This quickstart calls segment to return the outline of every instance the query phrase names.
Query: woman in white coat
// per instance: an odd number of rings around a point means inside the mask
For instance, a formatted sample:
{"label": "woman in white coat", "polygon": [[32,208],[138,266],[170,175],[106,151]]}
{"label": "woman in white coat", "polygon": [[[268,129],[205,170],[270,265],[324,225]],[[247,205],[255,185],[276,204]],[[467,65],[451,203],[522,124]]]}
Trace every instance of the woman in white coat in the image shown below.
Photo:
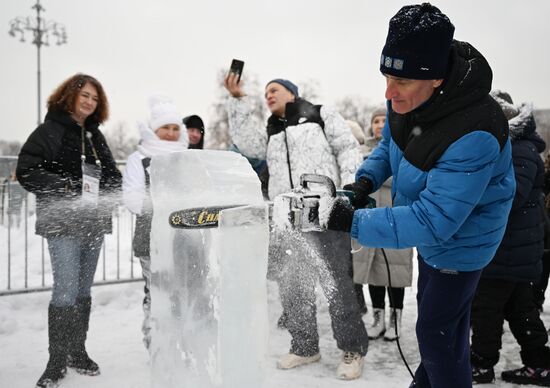
{"label": "woman in white coat", "polygon": [[145,279],[145,296],[143,301],[144,319],[142,327],[144,345],[148,348],[150,343],[150,322],[151,298],[149,290],[151,277],[150,266],[150,238],[152,215],[152,206],[149,191],[149,165],[152,157],[158,155],[186,150],[188,146],[188,134],[181,135],[182,117],[178,112],[171,100],[167,96],[155,95],[149,98],[151,112],[149,121],[138,123],[141,139],[137,150],[129,156],[123,178],[123,195],[125,206],[136,215],[136,221],[133,245],[134,255],[140,259],[143,275]]}
{"label": "woman in white coat", "polygon": [[[384,336],[385,341],[393,341],[397,339],[401,329],[401,320],[404,296],[404,287],[410,287],[412,283],[412,262],[413,252],[412,248],[399,250],[391,249],[385,249],[391,275],[391,289],[389,286],[387,266],[381,249],[361,247],[356,241],[352,239],[353,256],[354,284],[368,284],[373,310],[373,324],[368,328],[369,339],[375,339]],[[386,116],[386,108],[379,108],[372,113],[371,119],[363,149],[367,158],[381,139],[382,130],[385,124]],[[391,189],[393,178],[389,178],[378,191],[370,195],[379,207],[392,206]],[[385,311],[385,299],[386,289],[387,287],[390,304],[389,324],[386,330]],[[394,327],[397,322],[397,335]]]}

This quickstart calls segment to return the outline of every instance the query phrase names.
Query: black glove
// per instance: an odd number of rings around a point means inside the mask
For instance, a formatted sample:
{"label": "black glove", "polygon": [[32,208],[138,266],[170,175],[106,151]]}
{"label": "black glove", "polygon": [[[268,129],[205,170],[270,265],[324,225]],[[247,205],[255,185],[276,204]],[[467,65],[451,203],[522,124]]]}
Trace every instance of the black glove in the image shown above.
{"label": "black glove", "polygon": [[373,185],[372,181],[365,177],[360,177],[358,181],[351,184],[346,184],[342,189],[347,190],[354,192],[354,196],[352,200],[352,204],[354,208],[358,209],[366,207],[369,203],[369,194],[371,194],[373,190]]}
{"label": "black glove", "polygon": [[319,211],[329,215],[326,220],[320,220],[321,224],[326,224],[326,229],[337,231],[350,232],[353,220],[354,210],[348,202],[340,198],[336,198],[331,204],[329,209],[324,210],[320,209]]}

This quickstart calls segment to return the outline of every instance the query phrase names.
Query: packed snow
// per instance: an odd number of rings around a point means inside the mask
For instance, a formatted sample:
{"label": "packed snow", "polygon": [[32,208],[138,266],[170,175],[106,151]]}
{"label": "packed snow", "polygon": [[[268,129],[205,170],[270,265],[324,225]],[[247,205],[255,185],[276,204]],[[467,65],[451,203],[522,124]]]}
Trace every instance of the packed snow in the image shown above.
{"label": "packed snow", "polygon": [[[101,375],[95,377],[81,376],[71,369],[61,383],[62,388],[120,387],[125,388],[150,388],[149,356],[141,340],[143,282],[115,285],[92,287],[93,305],[87,345],[90,354],[101,366]],[[342,381],[335,378],[336,368],[342,354],[336,347],[332,335],[326,301],[322,294],[318,294],[318,316],[322,358],[319,363],[287,371],[276,370],[275,364],[278,357],[288,351],[290,338],[287,332],[277,328],[276,323],[281,311],[276,284],[268,280],[269,340],[266,388],[297,388],[368,387],[401,388],[409,386],[410,378],[401,360],[395,343],[389,343],[382,340],[371,341],[362,377],[355,381]],[[48,358],[47,325],[47,307],[50,297],[49,291],[0,297],[0,348],[2,352],[0,359],[0,387],[13,388],[32,388],[45,367]],[[406,358],[413,369],[418,365],[419,358],[414,331],[416,312],[415,297],[416,287],[406,290],[401,344]],[[501,360],[496,367],[497,376],[502,370],[520,366],[519,351],[506,325]],[[515,387],[498,379],[494,387]],[[550,322],[550,314],[544,311],[542,318],[545,323]],[[370,311],[364,317],[365,324],[370,324]],[[546,311],[550,311],[550,304],[546,303]]]}

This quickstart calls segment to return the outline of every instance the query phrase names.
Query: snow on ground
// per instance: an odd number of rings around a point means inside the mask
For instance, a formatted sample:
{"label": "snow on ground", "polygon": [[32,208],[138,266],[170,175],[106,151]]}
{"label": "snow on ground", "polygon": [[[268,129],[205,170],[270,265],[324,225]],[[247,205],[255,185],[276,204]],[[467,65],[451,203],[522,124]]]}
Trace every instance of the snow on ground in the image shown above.
{"label": "snow on ground", "polygon": [[[87,345],[90,354],[100,365],[102,374],[95,377],[81,376],[70,370],[62,383],[61,388],[148,388],[150,384],[148,354],[142,344],[141,333],[143,286],[142,281],[126,284],[94,286],[92,290],[93,308]],[[268,282],[270,337],[267,377],[265,388],[326,388],[331,387],[365,388],[369,387],[406,388],[411,380],[401,360],[395,343],[387,343],[382,340],[370,341],[363,377],[355,381],[342,381],[335,378],[336,369],[341,356],[333,341],[326,301],[322,293],[318,294],[318,316],[322,358],[321,362],[289,371],[281,371],[274,368],[277,358],[289,350],[290,338],[287,332],[275,326],[281,310],[276,283]],[[48,359],[47,314],[50,292],[33,293],[0,297],[0,388],[32,388],[44,369]],[[26,232],[23,224],[11,230],[10,255],[7,254],[7,230],[0,225],[0,289],[6,289],[6,271],[9,255],[11,264],[12,288],[23,288],[25,256],[28,257],[29,270],[28,274],[29,288],[41,285],[41,239],[33,234],[33,217]],[[124,213],[115,219],[115,229],[121,232],[106,237],[107,261],[102,254],[96,275],[96,281],[102,280],[105,273],[108,279],[114,279],[119,271],[121,278],[128,278],[130,273],[140,277],[139,263],[131,258],[130,243],[131,218]],[[419,357],[414,331],[416,316],[415,286],[406,290],[403,324],[402,348],[412,370],[418,365]],[[498,377],[502,370],[520,367],[519,350],[506,325],[501,360],[495,370]],[[46,247],[45,268],[45,285],[51,284],[50,265]],[[542,317],[547,327],[550,322],[550,301]],[[514,387],[497,379],[495,387]],[[371,321],[370,313],[363,317],[367,327]],[[28,249],[25,255],[25,235],[28,240]],[[120,272],[115,264],[120,261]]]}
{"label": "snow on ground", "polygon": [[[141,304],[143,283],[138,282],[126,284],[93,287],[93,308],[87,345],[90,354],[101,366],[101,375],[96,377],[82,376],[71,370],[62,382],[62,388],[90,388],[94,387],[141,388],[149,387],[148,355],[142,344],[140,328],[142,316]],[[319,363],[288,371],[280,371],[275,368],[276,358],[288,350],[290,338],[287,332],[276,328],[276,322],[281,311],[276,284],[268,282],[270,339],[266,388],[275,388],[382,387],[387,388],[408,387],[410,379],[400,359],[395,343],[388,343],[381,340],[371,341],[363,375],[358,381],[342,381],[335,378],[335,373],[340,354],[332,337],[326,302],[321,294],[318,298],[319,308],[318,312],[322,359]],[[50,296],[49,292],[35,293],[0,297],[0,387],[11,388],[32,388],[44,368],[48,359],[47,344],[47,307]],[[415,287],[406,291],[402,345],[406,358],[413,369],[417,366],[419,359],[414,333],[415,311]],[[503,355],[496,368],[497,376],[503,369],[521,367],[518,350],[506,326],[505,330]],[[496,387],[514,387],[497,380]],[[543,313],[543,319],[547,324],[550,319],[550,313]],[[370,323],[370,314],[364,317],[365,323]]]}

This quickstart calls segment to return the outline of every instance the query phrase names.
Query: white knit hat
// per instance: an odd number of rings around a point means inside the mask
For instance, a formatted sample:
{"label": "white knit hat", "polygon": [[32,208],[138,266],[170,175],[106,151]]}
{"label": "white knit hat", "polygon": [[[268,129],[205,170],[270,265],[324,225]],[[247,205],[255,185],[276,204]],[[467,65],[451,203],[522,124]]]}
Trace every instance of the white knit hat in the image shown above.
{"label": "white knit hat", "polygon": [[180,114],[170,98],[164,95],[156,94],[149,97],[150,114],[150,118],[149,122],[150,128],[154,131],[166,124],[177,124],[181,129],[182,119],[182,115]]}

